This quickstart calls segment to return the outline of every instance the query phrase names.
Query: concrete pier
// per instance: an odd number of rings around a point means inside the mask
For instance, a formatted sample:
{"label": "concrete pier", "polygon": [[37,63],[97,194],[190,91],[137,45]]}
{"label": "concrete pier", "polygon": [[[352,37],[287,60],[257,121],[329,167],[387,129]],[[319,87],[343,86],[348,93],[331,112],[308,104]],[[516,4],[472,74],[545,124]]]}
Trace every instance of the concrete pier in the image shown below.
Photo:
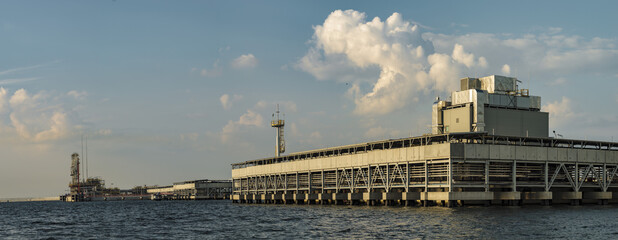
{"label": "concrete pier", "polygon": [[582,202],[585,203],[595,203],[601,205],[607,205],[612,198],[614,193],[610,192],[584,192],[582,196]]}
{"label": "concrete pier", "polygon": [[608,204],[618,193],[610,192],[498,192],[394,192],[390,193],[380,192],[366,192],[364,193],[294,194],[253,194],[243,195],[237,194],[232,196],[232,199],[242,203],[265,203],[328,204],[341,205],[345,203],[352,205],[357,205],[362,203],[373,206],[378,205],[393,205],[412,206],[420,203],[424,206],[444,206],[448,207],[470,205],[488,205],[490,204],[511,206],[525,204],[536,204],[549,205],[549,203],[578,205],[583,203],[590,204]]}
{"label": "concrete pier", "polygon": [[360,204],[360,203],[363,199],[363,193],[348,193],[348,200],[350,205],[355,205]]}
{"label": "concrete pier", "polygon": [[284,204],[288,204],[293,203],[294,199],[294,194],[290,193],[286,193],[284,194],[283,195],[283,200]]}
{"label": "concrete pier", "polygon": [[434,135],[368,143],[304,152],[276,158],[256,160],[235,165],[232,170],[234,195],[232,199],[238,202],[255,203],[259,202],[313,204],[394,205],[443,206],[447,207],[471,205],[544,205],[567,204],[573,205],[618,203],[618,185],[615,180],[618,170],[618,143],[612,143],[559,139],[496,136],[483,133],[461,133]]}
{"label": "concrete pier", "polygon": [[348,199],[348,194],[346,193],[332,193],[332,200],[335,205],[341,205],[345,202],[344,201]]}
{"label": "concrete pier", "polygon": [[332,198],[331,199],[332,195],[333,194],[318,193],[318,200],[320,203],[321,204],[329,203],[329,202]]}
{"label": "concrete pier", "polygon": [[307,204],[315,204],[318,199],[318,194],[312,193],[314,194],[308,194],[310,193],[306,194],[305,195],[305,199]]}
{"label": "concrete pier", "polygon": [[300,204],[304,203],[306,195],[307,194],[293,194],[293,198],[295,202],[295,203]]}
{"label": "concrete pier", "polygon": [[363,193],[363,199],[367,205],[376,205],[376,202],[382,200],[382,192],[367,192]]}

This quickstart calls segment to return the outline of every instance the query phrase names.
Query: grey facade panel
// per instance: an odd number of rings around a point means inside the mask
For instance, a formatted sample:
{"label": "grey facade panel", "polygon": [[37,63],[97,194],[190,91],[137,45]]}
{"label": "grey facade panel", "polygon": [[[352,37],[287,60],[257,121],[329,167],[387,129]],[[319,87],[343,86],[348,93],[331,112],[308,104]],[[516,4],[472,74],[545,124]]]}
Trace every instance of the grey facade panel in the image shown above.
{"label": "grey facade panel", "polygon": [[537,112],[521,110],[490,108],[485,108],[485,128],[487,132],[491,134],[511,136],[547,137],[549,133],[548,118],[548,112]]}
{"label": "grey facade panel", "polygon": [[522,119],[522,135],[520,136],[525,136],[526,131],[528,131],[528,136],[533,137],[549,137],[549,113],[545,112],[521,111],[523,116]]}
{"label": "grey facade panel", "polygon": [[453,143],[451,144],[450,145],[451,149],[450,150],[452,159],[453,158],[464,158],[465,156],[464,144],[460,143]]}

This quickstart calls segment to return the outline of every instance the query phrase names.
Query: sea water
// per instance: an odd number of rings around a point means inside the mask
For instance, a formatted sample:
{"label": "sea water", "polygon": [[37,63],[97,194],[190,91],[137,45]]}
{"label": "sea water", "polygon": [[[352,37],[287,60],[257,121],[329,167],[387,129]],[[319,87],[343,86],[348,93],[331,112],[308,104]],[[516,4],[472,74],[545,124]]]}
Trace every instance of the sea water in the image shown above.
{"label": "sea water", "polygon": [[361,238],[416,239],[618,239],[618,206],[609,205],[605,206],[592,205],[576,206],[556,205],[552,206],[490,207],[402,207],[366,206],[234,204],[230,201],[129,201],[68,203],[62,202],[22,202],[0,203],[0,239],[221,239],[295,239],[336,238],[357,239]]}

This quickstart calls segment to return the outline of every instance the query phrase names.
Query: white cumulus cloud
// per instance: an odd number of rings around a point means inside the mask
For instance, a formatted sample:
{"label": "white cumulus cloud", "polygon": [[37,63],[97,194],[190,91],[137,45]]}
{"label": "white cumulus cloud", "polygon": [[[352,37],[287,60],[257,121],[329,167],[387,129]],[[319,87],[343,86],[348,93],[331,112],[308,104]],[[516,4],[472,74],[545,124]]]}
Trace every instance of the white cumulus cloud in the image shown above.
{"label": "white cumulus cloud", "polygon": [[257,59],[253,54],[249,53],[249,54],[242,55],[232,61],[232,67],[239,69],[243,69],[252,68],[256,67],[258,63]]}
{"label": "white cumulus cloud", "polygon": [[248,110],[246,114],[241,115],[239,119],[236,123],[240,125],[253,126],[262,126],[264,121],[263,122],[263,117],[258,113],[255,112],[251,110]]}
{"label": "white cumulus cloud", "polygon": [[198,72],[201,76],[206,77],[212,77],[210,78],[221,76],[223,71],[221,67],[219,65],[220,60],[218,58],[213,64],[211,68],[208,69],[206,68],[201,69],[197,68],[193,68],[192,67],[191,72]]}
{"label": "white cumulus cloud", "polygon": [[502,74],[507,75],[507,76],[510,75],[511,71],[511,69],[509,65],[508,64],[504,64],[501,70]]}
{"label": "white cumulus cloud", "polygon": [[[405,21],[399,13],[394,13],[383,21],[377,17],[367,21],[365,13],[352,10],[338,10],[331,13],[322,25],[314,26],[313,45],[297,64],[298,68],[311,74],[318,79],[346,78],[352,80],[347,95],[354,100],[356,107],[354,112],[361,115],[368,114],[385,114],[403,107],[418,94],[434,90],[444,92],[452,90],[451,85],[446,82],[460,79],[462,72],[469,72],[473,68],[484,68],[489,65],[486,59],[466,51],[462,45],[452,44],[449,52],[435,53],[432,42],[424,39],[420,27],[409,21]],[[358,74],[359,70],[379,69],[379,76],[368,81],[370,87],[365,87],[361,77],[356,79],[344,75],[342,71]]]}
{"label": "white cumulus cloud", "polygon": [[241,95],[237,95],[235,94],[231,96],[229,94],[225,94],[220,97],[220,101],[224,109],[227,110],[231,109],[232,106],[234,102],[236,102],[242,99],[244,97]]}
{"label": "white cumulus cloud", "polygon": [[42,91],[35,94],[30,94],[26,89],[19,89],[12,94],[4,88],[0,88],[0,119],[8,119],[9,122],[3,126],[4,138],[13,141],[23,141],[42,142],[63,139],[71,135],[80,127],[74,124],[75,120],[71,110],[64,109],[63,104],[58,103],[59,96],[55,96]]}
{"label": "white cumulus cloud", "polygon": [[72,97],[77,100],[84,100],[88,95],[89,94],[85,91],[81,91],[72,90],[67,93],[68,96]]}
{"label": "white cumulus cloud", "polygon": [[452,58],[457,62],[463,64],[467,67],[469,68],[478,65],[483,67],[487,66],[487,62],[485,58],[483,57],[482,57],[477,60],[475,58],[474,54],[465,51],[463,46],[459,44],[455,44],[452,55]]}
{"label": "white cumulus cloud", "polygon": [[432,42],[437,52],[444,52],[452,48],[453,44],[461,44],[467,50],[485,57],[490,62],[501,62],[508,63],[510,73],[519,73],[514,70],[525,71],[520,73],[526,75],[531,72],[538,76],[555,76],[555,74],[567,74],[587,72],[594,72],[598,74],[615,74],[615,70],[618,65],[618,41],[614,39],[607,39],[595,37],[589,40],[576,35],[557,35],[561,32],[550,28],[545,33],[533,34],[526,34],[522,36],[517,36],[501,34],[473,33],[462,35],[449,35],[430,33],[426,33],[422,36]]}
{"label": "white cumulus cloud", "polygon": [[33,97],[30,97],[25,89],[22,88],[22,89],[17,90],[10,99],[10,101],[9,101],[12,107],[18,107],[24,105],[28,105],[33,103]]}
{"label": "white cumulus cloud", "polygon": [[8,110],[8,92],[5,88],[1,87],[0,88],[0,114]]}
{"label": "white cumulus cloud", "polygon": [[69,133],[69,123],[66,114],[61,112],[54,112],[50,119],[48,120],[48,124],[49,128],[45,130],[38,132],[34,137],[34,141],[42,141],[53,140],[62,138],[66,137]]}
{"label": "white cumulus cloud", "polygon": [[567,123],[571,120],[576,116],[572,109],[573,106],[570,99],[566,97],[562,97],[562,99],[558,101],[551,102],[547,104],[542,107],[543,111],[549,112],[550,124],[550,128],[560,127]]}
{"label": "white cumulus cloud", "polygon": [[262,115],[254,111],[249,109],[247,112],[240,116],[238,120],[236,121],[231,120],[223,127],[221,135],[221,142],[225,143],[229,142],[233,135],[237,133],[242,127],[263,127],[264,123],[264,119]]}
{"label": "white cumulus cloud", "polygon": [[562,80],[555,80],[566,74],[574,74],[593,73],[606,76],[614,76],[618,67],[618,40],[597,37],[587,38],[563,33],[561,28],[548,28],[539,33],[519,35],[508,34],[469,33],[462,35],[451,35],[422,32],[420,27],[412,21],[404,20],[399,13],[394,13],[385,20],[375,17],[369,20],[365,13],[352,10],[336,10],[327,17],[322,24],[315,26],[310,48],[307,52],[296,64],[297,68],[310,74],[319,80],[332,80],[349,83],[349,88],[344,94],[355,102],[354,113],[361,115],[373,115],[386,114],[408,106],[421,96],[436,95],[445,95],[457,88],[458,79],[470,76],[478,77],[496,74],[502,74],[522,78],[516,75],[533,76],[547,85],[559,85],[567,82]]}
{"label": "white cumulus cloud", "polygon": [[[257,128],[262,128],[270,125],[260,112],[269,111],[269,113],[274,113],[276,104],[280,104],[280,109],[284,117],[286,112],[297,112],[297,107],[295,103],[291,101],[282,101],[272,102],[263,100],[259,100],[253,107],[249,109],[238,118],[238,120],[229,120],[226,125],[222,128],[221,132],[218,136],[223,144],[230,143],[232,139],[239,140],[234,142],[235,144],[243,140],[237,137],[240,134],[246,134]],[[221,98],[222,103],[231,101],[235,97],[228,95],[223,95]],[[294,134],[300,134],[294,123],[292,123]],[[217,135],[210,134],[210,136],[215,136]],[[235,98],[239,98],[243,96],[238,96]]]}

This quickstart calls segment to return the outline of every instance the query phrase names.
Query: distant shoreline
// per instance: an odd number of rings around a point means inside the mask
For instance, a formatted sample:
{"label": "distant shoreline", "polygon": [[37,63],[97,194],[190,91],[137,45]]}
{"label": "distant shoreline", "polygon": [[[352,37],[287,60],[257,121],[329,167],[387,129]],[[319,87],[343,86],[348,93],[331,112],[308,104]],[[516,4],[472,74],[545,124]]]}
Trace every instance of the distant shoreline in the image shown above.
{"label": "distant shoreline", "polygon": [[58,196],[54,197],[50,197],[34,198],[2,198],[1,197],[0,202],[4,203],[5,202],[32,202],[51,201],[60,201],[60,197]]}

